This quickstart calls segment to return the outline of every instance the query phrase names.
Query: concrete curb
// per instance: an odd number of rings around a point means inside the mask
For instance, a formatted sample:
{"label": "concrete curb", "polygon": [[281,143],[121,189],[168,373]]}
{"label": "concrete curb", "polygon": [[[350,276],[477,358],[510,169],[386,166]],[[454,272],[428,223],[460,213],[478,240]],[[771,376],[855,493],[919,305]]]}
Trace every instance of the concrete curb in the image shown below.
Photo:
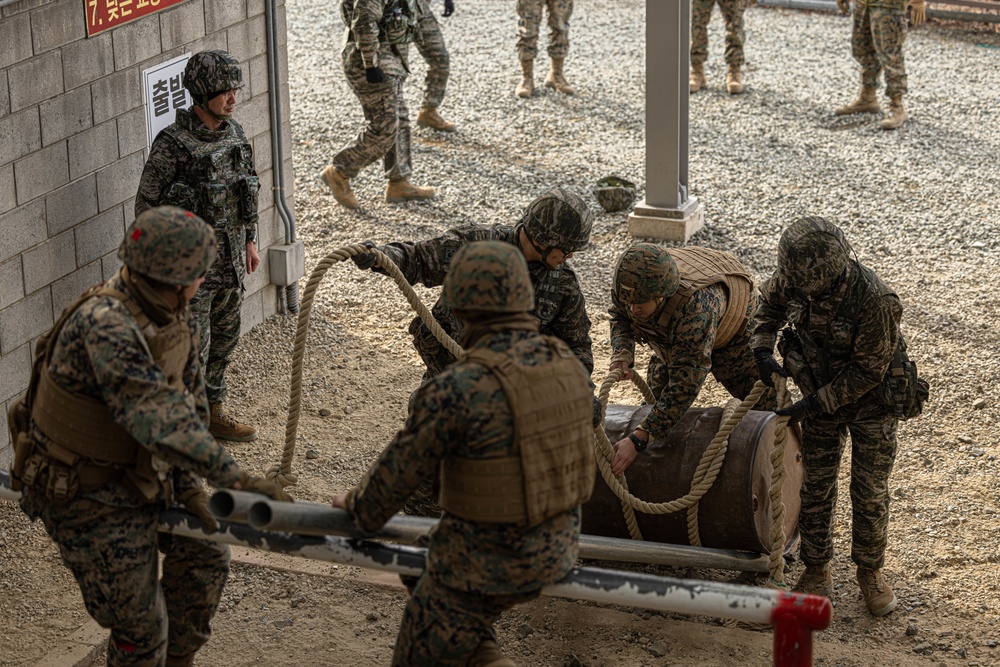
{"label": "concrete curb", "polygon": [[66,638],[60,641],[39,661],[34,663],[33,667],[90,667],[96,657],[104,647],[108,637],[108,631],[91,619]]}

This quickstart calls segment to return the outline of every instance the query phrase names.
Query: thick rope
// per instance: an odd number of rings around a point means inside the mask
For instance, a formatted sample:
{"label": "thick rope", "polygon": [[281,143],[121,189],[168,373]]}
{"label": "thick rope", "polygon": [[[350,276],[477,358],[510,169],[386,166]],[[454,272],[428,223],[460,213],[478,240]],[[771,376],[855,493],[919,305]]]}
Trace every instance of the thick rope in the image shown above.
{"label": "thick rope", "polygon": [[[775,433],[775,444],[771,454],[772,474],[769,495],[772,516],[771,539],[771,550],[769,556],[769,585],[785,589],[784,570],[784,553],[787,537],[784,530],[784,518],[785,510],[782,493],[786,474],[784,458],[789,416],[778,416]],[[774,373],[775,386],[777,394],[777,408],[781,409],[791,405],[792,401],[787,385],[787,379]]]}

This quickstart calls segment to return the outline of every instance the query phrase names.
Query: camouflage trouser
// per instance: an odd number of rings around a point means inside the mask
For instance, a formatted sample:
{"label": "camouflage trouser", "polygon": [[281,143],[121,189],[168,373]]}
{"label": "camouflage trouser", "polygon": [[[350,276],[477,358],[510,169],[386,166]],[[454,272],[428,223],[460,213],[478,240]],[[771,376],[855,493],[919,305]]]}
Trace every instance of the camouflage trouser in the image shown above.
{"label": "camouflage trouser", "polygon": [[725,60],[728,65],[741,66],[744,61],[744,51],[745,31],[743,18],[746,4],[746,0],[692,0],[692,18],[690,59],[692,64],[704,63],[708,57],[708,27],[714,6],[718,2],[726,27],[726,42]]}
{"label": "camouflage trouser", "polygon": [[[436,339],[420,318],[416,316],[409,326],[409,332],[413,337],[414,346],[426,366],[425,380],[438,375],[456,361],[455,357]],[[450,333],[447,323],[442,323],[446,333]]]}
{"label": "camouflage trouser", "polygon": [[862,69],[862,85],[877,89],[880,71],[885,70],[886,94],[890,98],[901,96],[907,92],[907,77],[904,64],[903,47],[907,30],[907,22],[904,9],[890,9],[882,7],[871,7],[856,1],[853,13],[852,52]]}
{"label": "camouflage trouser", "polygon": [[[79,585],[87,611],[101,626],[111,630],[108,646],[108,666],[161,667],[168,654],[178,663],[192,656],[209,640],[211,620],[217,609],[229,571],[230,553],[227,545],[157,533],[159,507],[155,505],[127,508],[116,507],[80,497],[65,503],[42,503],[41,517],[49,534],[59,547],[63,561],[73,573]],[[158,550],[164,553],[162,581],[158,579]]]}
{"label": "camouflage trouser", "polygon": [[853,419],[844,419],[826,415],[804,421],[802,427],[803,482],[800,493],[801,505],[799,521],[802,560],[808,565],[821,565],[833,558],[833,519],[837,496],[838,472],[848,433],[851,437],[852,451],[850,492],[852,503],[852,560],[860,566],[873,569],[882,568],[886,548],[889,513],[889,497],[888,482],[895,458],[898,419],[884,413],[882,406],[874,406]]}
{"label": "camouflage trouser", "polygon": [[516,605],[538,598],[539,592],[510,595],[482,595],[472,592],[461,592],[442,585],[425,573],[419,580],[404,613],[392,660],[393,667],[465,667],[482,639],[496,639],[492,626],[500,614]]}
{"label": "camouflage trouser", "polygon": [[392,182],[410,177],[410,127],[408,111],[403,91],[403,79],[387,75],[385,82],[372,84],[366,81],[364,68],[344,67],[348,82],[361,104],[367,125],[354,142],[340,151],[333,159],[334,166],[347,178],[354,178],[365,167],[382,157],[386,178]]}
{"label": "camouflage trouser", "polygon": [[438,107],[443,99],[450,71],[449,56],[444,40],[440,25],[430,8],[423,3],[420,8],[421,12],[418,19],[421,37],[415,44],[418,51],[427,64],[423,102],[422,107]]}
{"label": "camouflage trouser", "polygon": [[537,45],[542,15],[543,7],[547,7],[549,32],[548,53],[551,58],[566,58],[569,48],[569,41],[568,37],[569,21],[573,8],[573,0],[517,0],[518,27],[517,52],[520,60],[532,60],[536,58],[538,51]]}
{"label": "camouflage trouser", "polygon": [[220,234],[219,255],[206,275],[205,281],[190,301],[190,309],[200,328],[199,353],[204,372],[207,398],[212,403],[224,402],[227,391],[225,376],[232,354],[239,340],[241,329],[241,310],[243,298],[243,289],[236,277],[234,269],[230,261],[229,249],[223,235]]}

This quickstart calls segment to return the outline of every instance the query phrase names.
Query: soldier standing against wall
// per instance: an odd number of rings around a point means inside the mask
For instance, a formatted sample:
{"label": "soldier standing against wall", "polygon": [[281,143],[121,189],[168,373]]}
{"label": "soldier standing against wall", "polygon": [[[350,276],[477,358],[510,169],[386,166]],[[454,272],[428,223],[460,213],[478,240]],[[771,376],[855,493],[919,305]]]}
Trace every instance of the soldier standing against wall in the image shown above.
{"label": "soldier standing against wall", "polygon": [[[107,651],[107,665],[190,667],[199,648],[209,640],[211,624],[229,573],[229,547],[217,543],[157,533],[159,513],[172,497],[196,515],[206,531],[216,528],[199,477],[205,477],[214,486],[256,491],[280,500],[289,498],[269,481],[246,475],[207,429],[209,410],[195,344],[198,325],[186,306],[217,255],[216,233],[203,220],[179,208],[161,207],[145,212],[131,225],[118,253],[125,266],[104,285],[93,288],[67,309],[51,331],[39,340],[27,396],[11,406],[10,423],[15,449],[11,485],[22,493],[21,507],[32,520],[40,517],[80,587],[88,613],[102,626],[111,630]],[[158,550],[164,552],[162,583],[158,575]]]}
{"label": "soldier standing against wall", "polygon": [[[908,117],[902,99],[907,90],[907,81],[903,53],[903,46],[907,30],[906,10],[908,2],[913,7],[912,22],[916,26],[925,21],[925,0],[855,0],[853,14],[852,41],[852,54],[861,66],[862,89],[856,101],[835,110],[835,115],[846,115],[871,112],[878,113],[881,109],[876,96],[880,71],[885,70],[886,94],[890,101],[889,113],[881,123],[883,129],[890,130],[898,128]],[[850,8],[850,0],[837,0],[839,8],[846,13]]]}
{"label": "soldier standing against wall", "polygon": [[364,531],[382,526],[424,480],[442,469],[440,501],[445,513],[430,536],[426,570],[417,583],[404,614],[392,661],[394,667],[450,666],[513,667],[499,652],[492,624],[504,610],[536,598],[543,587],[564,577],[575,566],[580,524],[580,505],[590,497],[595,473],[589,376],[562,340],[538,334],[532,286],[523,254],[509,243],[490,241],[466,244],[455,255],[443,286],[442,300],[462,321],[467,354],[457,363],[421,387],[413,399],[406,426],[384,450],[358,487],[333,499],[333,506],[345,508]]}
{"label": "soldier standing against wall", "polygon": [[[450,59],[440,26],[430,7],[430,0],[417,0],[419,34],[416,43],[416,48],[427,64],[423,103],[417,117],[418,125],[445,132],[455,132],[455,124],[447,121],[439,114],[438,109],[444,97],[449,74]],[[455,13],[454,0],[444,0],[444,10],[441,16],[448,17]]]}
{"label": "soldier standing against wall", "polygon": [[162,130],[154,141],[144,167],[135,201],[136,216],[155,206],[173,205],[196,213],[210,223],[216,231],[219,247],[218,257],[191,302],[191,308],[201,331],[200,352],[211,411],[210,430],[216,437],[228,441],[245,442],[257,439],[257,429],[238,422],[222,408],[227,392],[225,373],[240,336],[244,277],[259,268],[260,260],[256,247],[259,179],[255,170],[252,149],[241,127],[232,117],[238,91],[245,85],[239,63],[225,51],[207,51],[194,54],[185,67],[183,82],[196,102],[190,110],[178,109],[175,123]]}
{"label": "soldier standing against wall", "polygon": [[[610,328],[612,351],[610,371],[620,370],[626,379],[631,377],[636,340],[648,344],[654,352],[647,370],[648,383],[657,402],[639,427],[614,445],[615,453],[612,468],[616,475],[623,473],[652,437],[663,438],[695,401],[709,372],[735,397],[741,400],[749,395],[757,378],[756,365],[748,344],[747,325],[758,302],[750,275],[735,257],[723,251],[694,247],[669,250],[653,244],[641,243],[626,250],[618,261],[613,280]],[[761,409],[774,409],[775,395],[770,391],[757,406]]]}
{"label": "soldier standing against wall", "polygon": [[545,85],[563,94],[572,95],[576,92],[566,79],[563,72],[564,63],[569,49],[569,20],[573,10],[573,0],[516,0],[518,19],[518,37],[516,46],[522,71],[522,80],[516,88],[516,95],[521,98],[529,98],[534,90],[533,64],[538,52],[537,44],[543,9],[547,10],[549,31],[548,53],[550,57],[550,69],[545,80]]}
{"label": "soldier standing against wall", "polygon": [[730,94],[741,94],[744,89],[741,70],[744,60],[744,49],[745,33],[743,17],[748,3],[744,0],[692,0],[691,58],[691,73],[689,87],[691,94],[707,87],[704,71],[704,64],[708,57],[708,27],[714,6],[718,4],[726,26],[726,45],[725,58],[727,65],[727,89]]}
{"label": "soldier standing against wall", "polygon": [[417,0],[341,0],[341,16],[347,28],[341,57],[343,69],[349,85],[360,101],[367,125],[354,141],[334,156],[333,163],[320,172],[320,178],[330,189],[336,200],[347,209],[357,209],[360,205],[350,186],[350,181],[364,168],[382,158],[387,179],[386,200],[391,203],[431,199],[434,195],[434,188],[415,186],[409,183],[411,153],[409,115],[403,91],[403,82],[408,73],[405,55],[406,45],[416,38],[418,30]]}
{"label": "soldier standing against wall", "polygon": [[[760,365],[762,379],[776,373],[790,373],[805,397],[781,413],[802,424],[803,479],[799,523],[802,559],[806,567],[794,590],[828,597],[832,594],[833,518],[836,501],[838,472],[848,433],[851,437],[852,560],[857,564],[857,578],[868,609],[876,617],[892,612],[897,599],[881,573],[886,549],[889,514],[888,481],[896,455],[897,420],[918,414],[926,389],[906,355],[899,327],[903,307],[891,289],[868,268],[851,258],[851,250],[840,228],[823,218],[798,219],[783,232],[778,245],[778,271],[762,285],[761,303],[755,314],[750,344]],[[777,347],[784,358],[784,369],[771,357],[779,330],[787,323]]]}

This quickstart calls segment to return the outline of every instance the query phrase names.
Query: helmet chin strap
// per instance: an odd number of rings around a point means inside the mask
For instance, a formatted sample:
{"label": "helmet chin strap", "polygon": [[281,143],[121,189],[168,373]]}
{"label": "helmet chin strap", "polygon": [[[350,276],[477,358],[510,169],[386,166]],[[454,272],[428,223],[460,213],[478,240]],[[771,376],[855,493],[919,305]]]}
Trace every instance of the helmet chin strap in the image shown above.
{"label": "helmet chin strap", "polygon": [[196,106],[200,107],[217,121],[225,121],[232,117],[232,114],[217,114],[208,107],[208,101],[215,98],[208,98],[206,94],[202,96],[202,101],[196,101]]}

